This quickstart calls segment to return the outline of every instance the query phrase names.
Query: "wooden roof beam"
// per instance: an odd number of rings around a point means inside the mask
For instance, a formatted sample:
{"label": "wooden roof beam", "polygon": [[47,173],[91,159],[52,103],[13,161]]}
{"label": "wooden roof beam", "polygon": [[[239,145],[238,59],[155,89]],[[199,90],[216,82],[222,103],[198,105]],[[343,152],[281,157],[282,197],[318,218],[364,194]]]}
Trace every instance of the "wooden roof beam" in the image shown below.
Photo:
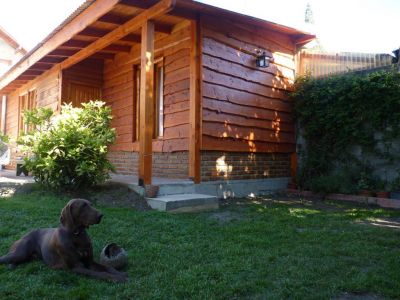
{"label": "wooden roof beam", "polygon": [[60,62],[64,60],[64,58],[60,57],[48,57],[46,56],[44,57],[38,61],[40,62],[49,63],[53,63],[55,64]]}
{"label": "wooden roof beam", "polygon": [[23,72],[46,55],[48,53],[55,49],[66,41],[70,39],[75,35],[94,22],[99,18],[111,10],[120,0],[97,0],[79,14],[69,23],[64,26],[52,36],[41,46],[37,49],[23,61],[6,73],[0,80],[0,90],[6,86],[14,80]]}
{"label": "wooden roof beam", "polygon": [[[87,28],[79,33],[78,35],[82,36],[97,37],[99,38],[104,36],[110,33],[112,31],[107,30],[90,27]],[[140,35],[131,34],[127,34],[127,35],[121,38],[120,40],[129,42],[140,43]]]}
{"label": "wooden roof beam", "polygon": [[16,79],[21,80],[31,80],[35,78],[37,76],[33,75],[21,75]]}
{"label": "wooden roof beam", "polygon": [[62,47],[75,48],[84,48],[91,44],[91,42],[90,41],[86,41],[80,40],[72,39],[62,44]]}
{"label": "wooden roof beam", "polygon": [[29,69],[25,71],[20,75],[32,75],[36,76],[40,75],[45,71],[43,70],[33,70]]}
{"label": "wooden roof beam", "polygon": [[[134,17],[131,16],[123,16],[116,14],[109,13],[100,18],[98,21],[111,24],[122,25]],[[164,33],[169,34],[172,32],[173,26],[163,23],[155,23],[155,31]]]}
{"label": "wooden roof beam", "polygon": [[162,0],[153,6],[139,14],[139,15],[102,37],[98,39],[91,44],[74,55],[70,57],[60,64],[60,68],[63,69],[75,64],[92,55],[104,48],[121,39],[125,36],[134,31],[139,29],[146,21],[167,13],[172,10],[175,4],[175,0]]}
{"label": "wooden roof beam", "polygon": [[[88,41],[76,40],[72,39],[63,44],[62,47],[75,48],[82,49],[90,45],[93,42]],[[130,46],[123,45],[111,44],[111,45],[104,48],[103,50],[110,51],[121,52],[125,52],[129,53],[131,48]]]}
{"label": "wooden roof beam", "polygon": [[30,67],[30,70],[47,70],[51,68],[52,66],[51,64],[41,63],[37,62],[39,63],[37,63]]}
{"label": "wooden roof beam", "polygon": [[[54,66],[42,74],[40,76],[45,76],[53,72],[58,72],[71,66],[89,57],[104,59],[112,59],[115,55],[111,53],[98,53],[104,48],[119,40],[134,31],[139,29],[147,21],[156,17],[167,13],[173,9],[175,5],[175,0],[162,0],[155,5],[144,11],[129,21],[104,36],[99,38],[87,47],[77,52],[72,50],[62,50],[56,49],[50,53],[45,53],[50,56],[69,56],[64,61]],[[0,91],[14,80],[23,72],[28,69],[21,66],[12,73],[13,74],[8,74],[0,83]],[[61,44],[72,38],[72,35],[66,40],[64,40]],[[102,2],[104,1],[99,0],[94,3]],[[77,32],[77,33],[81,32],[82,28]],[[111,2],[115,0],[107,0]],[[33,66],[32,62],[29,66]],[[38,60],[42,58],[43,57],[39,57]],[[39,80],[37,77],[35,80]]]}
{"label": "wooden roof beam", "polygon": [[[139,8],[144,9],[146,9],[152,6],[156,3],[157,3],[157,0],[145,0],[147,1],[139,0],[120,0],[120,4]],[[196,20],[196,14],[193,12],[183,8],[175,7],[171,12],[170,10],[169,15],[191,20]]]}
{"label": "wooden roof beam", "polygon": [[106,60],[104,59],[110,60],[114,59],[115,55],[116,54],[110,53],[98,52],[90,56],[92,58]]}
{"label": "wooden roof beam", "polygon": [[48,56],[57,57],[68,57],[74,55],[79,50],[73,50],[67,49],[69,50],[63,49],[57,49],[53,51],[49,53],[48,52]]}

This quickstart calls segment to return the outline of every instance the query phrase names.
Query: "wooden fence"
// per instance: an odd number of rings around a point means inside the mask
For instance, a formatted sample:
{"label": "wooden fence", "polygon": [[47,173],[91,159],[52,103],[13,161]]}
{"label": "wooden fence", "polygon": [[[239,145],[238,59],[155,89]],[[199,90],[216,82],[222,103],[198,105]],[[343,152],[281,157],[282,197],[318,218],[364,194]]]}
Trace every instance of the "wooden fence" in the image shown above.
{"label": "wooden fence", "polygon": [[309,72],[314,77],[322,77],[333,74],[343,73],[349,71],[358,71],[383,68],[392,65],[392,56],[388,54],[343,52],[336,53],[334,52],[328,52],[308,50],[301,50],[299,62],[299,74],[303,75]]}

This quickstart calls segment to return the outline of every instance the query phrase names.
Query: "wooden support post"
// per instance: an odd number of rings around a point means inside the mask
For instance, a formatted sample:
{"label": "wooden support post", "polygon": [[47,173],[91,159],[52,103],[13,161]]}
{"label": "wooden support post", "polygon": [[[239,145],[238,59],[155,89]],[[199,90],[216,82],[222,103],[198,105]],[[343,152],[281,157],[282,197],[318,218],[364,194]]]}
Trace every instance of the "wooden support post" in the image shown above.
{"label": "wooden support post", "polygon": [[143,186],[146,185],[151,184],[152,174],[152,146],[153,128],[154,106],[155,97],[154,92],[154,23],[150,21],[143,22],[141,40],[141,57],[140,92],[140,106],[139,157],[139,185]]}
{"label": "wooden support post", "polygon": [[199,183],[201,179],[200,165],[201,163],[200,151],[201,141],[201,87],[202,83],[201,78],[201,28],[200,18],[191,21],[191,38],[190,61],[190,119],[189,152],[189,176],[195,183]]}

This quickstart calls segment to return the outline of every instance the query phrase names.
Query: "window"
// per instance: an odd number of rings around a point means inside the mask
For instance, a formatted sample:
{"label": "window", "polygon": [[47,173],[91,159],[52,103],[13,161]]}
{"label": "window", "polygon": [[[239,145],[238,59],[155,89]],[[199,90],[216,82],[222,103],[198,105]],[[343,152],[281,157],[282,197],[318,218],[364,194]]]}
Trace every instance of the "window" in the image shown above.
{"label": "window", "polygon": [[[154,107],[153,138],[159,138],[163,136],[164,126],[163,128],[164,120],[164,72],[163,59],[156,61],[154,68],[154,92],[155,96]],[[139,140],[140,124],[140,66],[136,65],[134,68],[134,83],[135,91],[134,95],[136,100],[136,120],[135,141]]]}
{"label": "window", "polygon": [[155,79],[154,83],[155,87],[155,106],[154,110],[155,114],[154,121],[154,138],[163,137],[164,111],[164,101],[163,97],[164,91],[163,87],[164,83],[164,68],[162,63],[158,63],[160,64],[155,65]]}
{"label": "window", "polygon": [[33,90],[19,97],[19,133],[27,133],[30,128],[28,128],[27,124],[25,124],[23,116],[24,111],[34,109],[36,106],[36,99],[37,95],[36,90]]}

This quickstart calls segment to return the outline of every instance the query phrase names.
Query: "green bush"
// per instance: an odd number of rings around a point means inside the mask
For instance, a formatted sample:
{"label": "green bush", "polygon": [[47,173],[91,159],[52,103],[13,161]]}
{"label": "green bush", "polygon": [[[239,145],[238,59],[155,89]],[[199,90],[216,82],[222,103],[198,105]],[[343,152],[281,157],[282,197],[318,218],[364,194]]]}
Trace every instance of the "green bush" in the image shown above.
{"label": "green bush", "polygon": [[[319,79],[308,76],[301,77],[296,80],[295,89],[291,96],[295,104],[295,116],[305,141],[305,148],[301,160],[300,176],[297,181],[301,187],[306,188],[320,187],[321,177],[332,176],[337,171],[349,166],[362,171],[367,165],[366,161],[382,160],[388,165],[394,165],[400,163],[400,156],[395,142],[400,139],[400,74],[393,71],[382,71],[368,74],[358,74],[350,73]],[[363,183],[360,177],[355,183],[359,181]]]}
{"label": "green bush", "polygon": [[326,194],[335,193],[352,194],[357,192],[357,189],[355,183],[357,179],[355,177],[351,172],[334,172],[333,174],[312,178],[310,182],[311,190],[319,193]]}
{"label": "green bush", "polygon": [[58,189],[77,189],[82,187],[91,186],[104,182],[109,176],[109,172],[114,168],[107,158],[108,145],[115,141],[115,130],[110,128],[111,116],[111,109],[98,100],[82,104],[83,108],[75,108],[70,105],[64,105],[59,115],[53,116],[52,110],[40,108],[24,112],[24,119],[31,129],[28,133],[20,137],[18,141],[28,155],[25,159],[26,167],[33,175],[36,181],[48,187]]}
{"label": "green bush", "polygon": [[8,136],[1,133],[0,134],[0,155],[2,155],[7,149],[8,148],[7,143],[9,142],[9,138]]}

